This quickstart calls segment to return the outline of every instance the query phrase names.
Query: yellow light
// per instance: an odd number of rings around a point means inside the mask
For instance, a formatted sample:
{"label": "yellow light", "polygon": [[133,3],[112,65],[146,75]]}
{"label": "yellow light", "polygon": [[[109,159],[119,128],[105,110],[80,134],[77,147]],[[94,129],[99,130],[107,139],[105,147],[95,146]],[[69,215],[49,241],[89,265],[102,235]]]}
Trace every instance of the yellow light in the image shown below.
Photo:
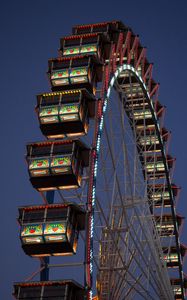
{"label": "yellow light", "polygon": [[44,188],[37,188],[37,190],[41,192],[44,191],[56,190],[58,188],[54,187],[48,187]]}
{"label": "yellow light", "polygon": [[78,185],[72,185],[68,186],[58,186],[58,189],[67,189],[78,188]]}
{"label": "yellow light", "polygon": [[34,254],[30,256],[34,257],[44,257],[51,256],[51,254]]}
{"label": "yellow light", "polygon": [[60,134],[62,135],[48,135],[47,138],[64,138],[66,136],[64,135]]}
{"label": "yellow light", "polygon": [[40,192],[42,192],[47,191],[60,189],[60,190],[64,189],[62,190],[67,189],[78,188],[80,185],[81,181],[78,177],[78,185],[61,186],[53,187],[39,188],[36,189]]}
{"label": "yellow light", "polygon": [[81,133],[75,133],[67,134],[68,137],[71,137],[82,136],[86,134],[83,132],[79,132]]}
{"label": "yellow light", "polygon": [[63,253],[54,253],[50,254],[52,253],[38,254],[32,254],[31,257],[41,257],[56,256],[70,256],[71,255],[72,257],[73,253],[71,252],[67,252]]}
{"label": "yellow light", "polygon": [[57,95],[61,95],[72,94],[79,93],[82,91],[78,89],[76,90],[71,90],[59,92],[45,93],[41,95],[44,97],[53,96]]}
{"label": "yellow light", "polygon": [[66,252],[64,253],[54,253],[53,256],[66,256],[73,255],[73,253],[71,252]]}

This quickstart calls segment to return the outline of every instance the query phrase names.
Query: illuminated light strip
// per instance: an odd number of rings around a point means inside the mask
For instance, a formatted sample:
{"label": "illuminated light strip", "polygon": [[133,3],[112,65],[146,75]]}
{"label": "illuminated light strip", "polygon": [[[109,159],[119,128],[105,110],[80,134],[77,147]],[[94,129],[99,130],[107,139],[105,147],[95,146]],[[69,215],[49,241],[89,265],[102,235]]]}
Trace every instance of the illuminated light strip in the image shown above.
{"label": "illuminated light strip", "polygon": [[59,62],[63,61],[74,60],[78,59],[78,60],[82,58],[86,58],[84,57],[88,58],[88,56],[82,55],[78,55],[76,56],[66,57],[62,57],[52,58],[48,60],[48,61],[52,63],[52,62],[57,61],[61,61]]}
{"label": "illuminated light strip", "polygon": [[78,25],[74,26],[74,29],[79,29],[93,27],[97,27],[110,24],[116,24],[119,22],[117,21],[113,21],[109,22],[105,22],[92,24],[80,25]]}
{"label": "illuminated light strip", "polygon": [[68,284],[73,282],[70,280],[57,280],[51,281],[51,280],[49,281],[42,281],[23,283],[23,282],[16,284],[21,287],[30,286],[28,287],[33,286],[53,286],[57,285],[57,284],[61,286],[62,285]]}
{"label": "illuminated light strip", "polygon": [[70,91],[55,92],[51,93],[47,93],[39,94],[38,96],[48,97],[49,96],[61,95],[72,94],[79,93],[82,91],[80,90],[68,90]]}
{"label": "illuminated light strip", "polygon": [[66,144],[70,144],[76,141],[79,141],[77,140],[65,140],[60,141],[48,141],[40,142],[28,143],[27,146],[32,146],[41,147],[39,146],[43,147],[47,145],[57,145]]}
{"label": "illuminated light strip", "polygon": [[62,39],[62,40],[77,39],[83,38],[86,37],[92,37],[97,36],[101,33],[89,33],[87,34],[79,35],[75,35],[67,36],[63,38]]}
{"label": "illuminated light strip", "polygon": [[64,204],[58,204],[42,205],[30,206],[24,207],[20,207],[17,209],[21,209],[25,211],[35,210],[46,209],[46,208],[51,209],[58,208],[62,208],[70,206],[72,206],[72,203],[68,203]]}
{"label": "illuminated light strip", "polygon": [[[98,163],[98,158],[100,150],[101,139],[101,135],[103,130],[104,120],[104,116],[106,112],[111,90],[112,89],[116,79],[122,71],[129,70],[133,72],[137,77],[141,83],[150,101],[151,106],[153,110],[155,109],[154,108],[152,101],[150,98],[150,95],[146,86],[143,80],[135,69],[135,68],[128,64],[123,64],[122,66],[118,67],[110,81],[109,86],[107,90],[106,96],[104,100],[101,119],[100,119],[98,127],[98,131],[96,141],[96,157],[94,163],[94,175],[91,195],[92,205],[93,211],[91,215],[91,219],[90,238],[91,243],[90,255],[89,259],[90,261],[89,265],[90,275],[92,279],[93,267],[93,238],[94,218],[94,210],[96,198],[96,182]],[[88,296],[90,300],[92,300],[92,289],[91,289]],[[157,120],[157,117],[154,111],[154,116],[157,122],[158,129],[160,130],[159,124]],[[167,166],[167,172],[168,170],[168,164],[166,164]]]}

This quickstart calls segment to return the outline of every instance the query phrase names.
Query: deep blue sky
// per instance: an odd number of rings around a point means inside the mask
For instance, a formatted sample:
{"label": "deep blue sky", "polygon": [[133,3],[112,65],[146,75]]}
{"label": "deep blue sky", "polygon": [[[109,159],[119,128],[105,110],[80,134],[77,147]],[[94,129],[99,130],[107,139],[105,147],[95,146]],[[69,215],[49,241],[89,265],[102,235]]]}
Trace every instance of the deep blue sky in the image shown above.
{"label": "deep blue sky", "polygon": [[[42,139],[34,111],[36,93],[49,90],[46,74],[48,58],[57,56],[57,49],[59,45],[59,38],[70,33],[73,25],[78,24],[119,19],[132,28],[134,32],[140,35],[142,45],[147,46],[149,62],[154,62],[154,78],[161,83],[160,94],[160,102],[167,106],[166,121],[166,127],[172,130],[172,137],[170,151],[177,159],[175,174],[175,182],[182,186],[182,190],[179,205],[179,210],[183,215],[187,215],[187,194],[186,175],[187,163],[186,154],[187,144],[186,125],[187,103],[186,89],[187,85],[186,73],[187,63],[187,2],[183,0],[159,0],[155,1],[145,0],[136,0],[132,1],[120,0],[71,1],[49,0],[28,1],[22,0],[12,1],[6,0],[1,3],[0,12],[0,18],[1,90],[1,193],[1,204],[0,217],[2,230],[1,234],[0,255],[1,260],[0,269],[0,299],[5,300],[11,299],[12,282],[23,280],[37,268],[37,264],[31,259],[25,256],[21,249],[19,240],[16,220],[17,214],[17,207],[23,204],[40,203],[40,197],[32,188],[29,182],[24,161],[25,147],[26,142]],[[187,224],[183,230],[182,241],[187,242]]]}

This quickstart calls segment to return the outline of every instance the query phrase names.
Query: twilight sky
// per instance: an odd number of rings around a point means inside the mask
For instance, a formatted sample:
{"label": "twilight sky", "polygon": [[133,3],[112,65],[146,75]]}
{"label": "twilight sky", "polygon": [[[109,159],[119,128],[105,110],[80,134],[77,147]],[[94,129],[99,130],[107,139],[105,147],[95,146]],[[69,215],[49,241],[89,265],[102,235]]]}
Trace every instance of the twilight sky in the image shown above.
{"label": "twilight sky", "polygon": [[[131,27],[135,33],[140,35],[141,44],[148,48],[147,55],[150,62],[154,62],[154,79],[160,83],[160,102],[167,106],[165,126],[173,132],[170,147],[170,154],[177,158],[174,181],[182,187],[178,210],[183,216],[187,215],[187,188],[186,179],[187,159],[186,123],[187,107],[186,91],[187,81],[186,77],[187,59],[187,2],[183,0],[159,0],[155,1],[145,0],[135,0],[131,1],[123,0],[68,1],[52,0],[25,1],[21,0],[14,1],[6,0],[1,3],[0,13],[1,65],[1,112],[1,204],[0,217],[2,230],[0,249],[1,258],[0,279],[1,284],[0,299],[5,300],[11,299],[12,285],[13,281],[22,281],[38,268],[38,263],[25,255],[20,246],[18,227],[16,220],[18,205],[41,204],[41,197],[31,186],[28,177],[24,159],[25,149],[25,144],[30,141],[44,139],[40,132],[36,116],[34,111],[36,94],[49,91],[49,87],[46,74],[48,58],[57,56],[57,50],[59,46],[59,38],[70,33],[73,25],[114,20],[120,20],[126,25]],[[183,230],[181,240],[187,243],[187,222]]]}

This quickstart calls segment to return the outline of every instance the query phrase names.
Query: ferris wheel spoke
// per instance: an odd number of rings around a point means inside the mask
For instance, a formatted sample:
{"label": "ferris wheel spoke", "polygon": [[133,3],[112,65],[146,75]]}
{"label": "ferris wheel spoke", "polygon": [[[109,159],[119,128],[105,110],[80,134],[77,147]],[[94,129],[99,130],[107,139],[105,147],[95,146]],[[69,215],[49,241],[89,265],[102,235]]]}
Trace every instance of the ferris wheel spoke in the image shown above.
{"label": "ferris wheel spoke", "polygon": [[[118,250],[116,243],[115,245],[115,240],[116,240],[112,231],[110,229],[108,232],[111,237],[111,238],[114,242],[113,241],[113,246],[115,249],[115,254],[117,250],[117,255],[119,255],[119,248]],[[144,266],[140,266],[142,265],[139,263],[139,256],[137,260],[136,258],[136,262],[139,268],[142,272],[142,274],[143,272],[145,277]],[[125,263],[122,258],[120,254],[119,258],[120,256],[120,260],[123,265]],[[107,224],[107,220],[105,219],[106,225],[106,226],[110,226]],[[157,289],[153,287],[154,288],[156,293],[157,293],[158,289]],[[127,267],[126,269],[129,274],[129,270]],[[102,208],[100,206],[100,211],[102,212]],[[130,275],[132,278],[132,274],[130,271]],[[103,212],[102,215],[103,213],[103,218],[105,218],[105,217]],[[130,251],[132,250],[128,249],[129,252],[132,252]],[[108,252],[106,250],[106,248],[104,252]],[[99,202],[98,200],[98,204],[99,206]],[[140,256],[141,251],[139,254]],[[123,238],[121,237],[120,237],[121,239]],[[126,246],[125,244],[124,246]],[[124,243],[124,240],[123,241]],[[152,283],[151,284],[152,286]]]}

